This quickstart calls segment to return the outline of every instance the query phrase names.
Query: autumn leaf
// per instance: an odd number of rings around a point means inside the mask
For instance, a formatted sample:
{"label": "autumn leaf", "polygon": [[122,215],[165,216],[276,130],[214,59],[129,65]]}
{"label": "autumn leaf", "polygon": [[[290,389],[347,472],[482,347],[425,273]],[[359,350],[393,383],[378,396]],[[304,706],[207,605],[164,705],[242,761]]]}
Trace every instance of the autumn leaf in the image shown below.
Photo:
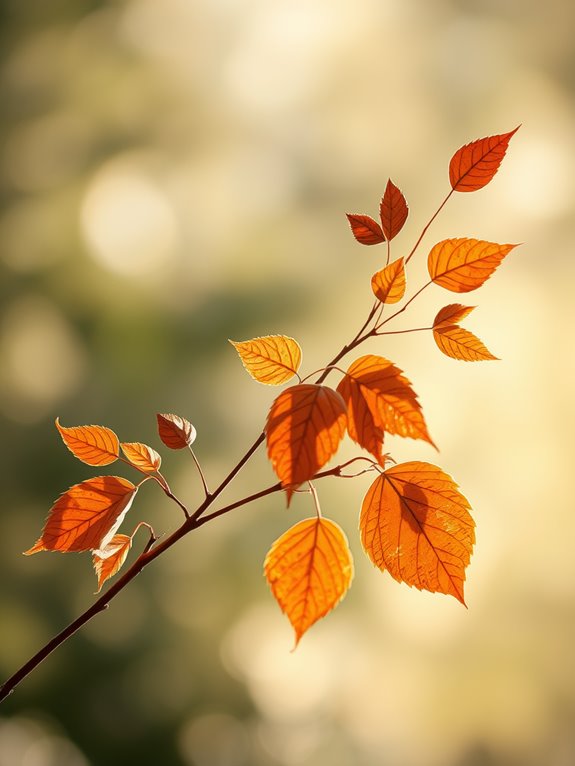
{"label": "autumn leaf", "polygon": [[402,371],[385,358],[373,355],[367,355],[359,358],[350,366],[337,388],[347,406],[348,412],[348,433],[352,439],[380,460],[384,432],[414,439],[423,439],[435,447],[427,429],[420,405],[408,379],[403,375]]}
{"label": "autumn leaf", "polygon": [[451,326],[443,326],[438,329],[434,329],[433,334],[436,344],[443,353],[452,358],[465,361],[473,361],[498,360],[485,346],[480,339],[471,332],[457,325]]}
{"label": "autumn leaf", "polygon": [[98,592],[100,591],[105,581],[115,575],[124,564],[132,544],[132,537],[122,534],[115,534],[104,548],[94,551],[92,557],[93,564],[98,580]]}
{"label": "autumn leaf", "polygon": [[74,427],[65,427],[61,426],[57,417],[55,424],[65,444],[74,455],[83,462],[92,466],[102,466],[110,464],[117,460],[119,453],[119,441],[117,436],[111,429],[101,426],[93,425]]}
{"label": "autumn leaf", "polygon": [[312,384],[301,384],[292,386],[281,393],[272,404],[266,423],[267,452],[273,468],[287,492],[288,505],[295,490],[300,484],[312,478],[321,467],[336,453],[346,428],[346,412],[345,405],[340,395],[329,387]]}
{"label": "autumn leaf", "polygon": [[385,192],[380,204],[380,215],[383,233],[386,239],[390,241],[400,232],[404,225],[408,215],[408,207],[404,196],[398,187],[389,179],[386,186]]}
{"label": "autumn leaf", "polygon": [[429,253],[428,260],[428,270],[433,282],[451,291],[460,293],[474,290],[481,286],[493,273],[505,257],[517,245],[509,244],[500,244],[468,238],[457,238],[444,240],[436,244]]}
{"label": "autumn leaf", "polygon": [[134,443],[121,443],[121,448],[125,456],[132,465],[139,470],[145,473],[154,473],[159,470],[161,463],[161,457],[154,449],[143,443],[136,442]]}
{"label": "autumn leaf", "polygon": [[519,128],[519,126],[509,133],[486,137],[472,142],[460,148],[453,156],[450,162],[449,169],[450,182],[453,190],[461,192],[469,192],[477,190],[488,184],[496,173],[505,155],[510,140]]}
{"label": "autumn leaf", "polygon": [[158,414],[157,415],[158,430],[160,438],[165,445],[171,449],[177,450],[185,448],[189,446],[195,441],[197,433],[195,427],[187,420],[180,416],[172,414]]}
{"label": "autumn leaf", "polygon": [[450,326],[460,322],[474,310],[474,306],[469,307],[459,304],[449,304],[441,309],[436,316],[433,323],[433,328],[437,329],[444,326]]}
{"label": "autumn leaf", "polygon": [[264,572],[273,594],[282,610],[287,616],[295,631],[296,645],[304,634],[314,623],[333,609],[345,595],[350,586],[353,575],[353,561],[345,534],[335,522],[321,517],[315,517],[300,521],[274,542],[265,559]]}
{"label": "autumn leaf", "polygon": [[403,298],[406,287],[406,281],[404,263],[404,259],[400,258],[374,274],[371,280],[371,285],[373,292],[377,299],[383,303],[391,304],[399,302]]}
{"label": "autumn leaf", "polygon": [[291,337],[280,335],[274,335],[255,338],[242,342],[229,341],[236,349],[246,370],[256,381],[269,385],[280,385],[296,375],[300,365],[302,353],[299,344]]}
{"label": "autumn leaf", "polygon": [[420,589],[452,595],[464,604],[465,569],[468,565],[475,540],[474,522],[469,513],[470,506],[451,477],[435,466],[424,462],[409,462],[390,467],[374,481],[364,498],[360,518],[360,528],[363,547],[374,565],[383,571],[387,570],[396,580]]}
{"label": "autumn leaf", "polygon": [[369,216],[360,214],[346,214],[349,223],[353,234],[355,238],[360,244],[367,245],[374,245],[386,241],[383,232],[380,226],[374,219]]}
{"label": "autumn leaf", "polygon": [[50,510],[42,535],[33,547],[24,553],[28,555],[44,550],[50,550],[64,552],[103,549],[112,538],[130,507],[139,488],[124,478],[113,476],[101,476],[92,478],[73,486],[59,497]]}

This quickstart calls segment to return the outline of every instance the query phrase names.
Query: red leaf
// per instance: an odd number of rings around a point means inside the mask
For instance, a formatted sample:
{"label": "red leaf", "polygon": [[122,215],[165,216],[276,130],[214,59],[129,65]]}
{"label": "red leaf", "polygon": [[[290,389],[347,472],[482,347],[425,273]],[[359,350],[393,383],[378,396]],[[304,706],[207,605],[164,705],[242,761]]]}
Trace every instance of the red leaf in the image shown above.
{"label": "red leaf", "polygon": [[344,596],[349,588],[353,575],[353,562],[345,534],[336,523],[327,519],[315,517],[297,523],[274,542],[266,557],[264,567],[265,576],[280,607],[290,621],[296,633],[296,645],[305,632],[318,620],[334,608]]}
{"label": "red leaf", "polygon": [[369,216],[360,214],[346,214],[353,234],[356,240],[363,245],[374,245],[385,241],[385,237],[379,224],[374,219]]}
{"label": "red leaf", "polygon": [[328,387],[314,384],[301,384],[290,387],[281,393],[272,404],[266,423],[266,435],[268,456],[279,479],[287,491],[288,505],[296,488],[304,482],[312,478],[335,453],[345,432],[346,424],[346,407],[340,395]]}
{"label": "red leaf", "polygon": [[28,555],[44,550],[51,550],[63,552],[103,549],[112,538],[132,503],[138,488],[128,480],[114,476],[99,476],[73,486],[59,497],[50,510],[42,535],[33,547],[24,553]]}
{"label": "red leaf", "polygon": [[397,188],[389,178],[385,192],[380,204],[380,215],[383,233],[386,239],[390,241],[400,232],[404,225],[408,215],[408,207],[404,196],[398,187]]}
{"label": "red leaf", "polygon": [[450,162],[449,169],[450,182],[453,190],[461,192],[469,192],[477,190],[488,184],[496,173],[505,155],[510,140],[520,126],[508,133],[486,137],[472,142],[460,148],[453,156]]}
{"label": "red leaf", "polygon": [[186,448],[194,442],[196,438],[196,430],[192,424],[187,420],[180,416],[172,414],[157,414],[158,431],[161,440],[168,448],[176,450]]}

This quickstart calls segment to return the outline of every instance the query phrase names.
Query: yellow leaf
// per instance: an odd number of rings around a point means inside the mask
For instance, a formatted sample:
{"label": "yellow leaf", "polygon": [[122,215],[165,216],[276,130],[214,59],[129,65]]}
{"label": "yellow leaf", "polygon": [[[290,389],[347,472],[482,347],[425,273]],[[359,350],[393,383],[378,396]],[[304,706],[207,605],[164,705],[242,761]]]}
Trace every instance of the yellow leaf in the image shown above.
{"label": "yellow leaf", "polygon": [[300,366],[302,353],[299,344],[292,338],[281,335],[259,337],[243,342],[229,341],[236,349],[246,370],[256,381],[269,385],[280,385],[292,378],[297,372]]}
{"label": "yellow leaf", "polygon": [[138,442],[134,443],[121,443],[121,447],[126,457],[133,466],[145,473],[153,473],[160,469],[161,461],[161,457],[157,452],[147,445]]}
{"label": "yellow leaf", "polygon": [[473,333],[456,325],[438,327],[432,331],[436,344],[443,353],[452,358],[465,361],[474,361],[495,360],[497,359]]}
{"label": "yellow leaf", "polygon": [[374,275],[371,280],[371,284],[373,292],[377,299],[384,303],[391,304],[399,302],[403,298],[406,287],[406,281],[404,265],[404,259],[400,258],[385,267]]}

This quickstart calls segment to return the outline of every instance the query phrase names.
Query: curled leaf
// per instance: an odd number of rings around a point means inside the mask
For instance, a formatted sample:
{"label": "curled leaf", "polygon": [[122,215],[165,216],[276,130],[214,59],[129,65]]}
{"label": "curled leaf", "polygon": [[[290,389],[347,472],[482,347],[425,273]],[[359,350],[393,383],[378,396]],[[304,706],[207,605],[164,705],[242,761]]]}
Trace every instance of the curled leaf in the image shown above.
{"label": "curled leaf", "polygon": [[161,463],[161,456],[153,449],[147,445],[142,443],[137,442],[135,443],[121,443],[121,448],[125,456],[134,467],[145,473],[153,473],[159,470]]}
{"label": "curled leaf", "polygon": [[460,148],[453,156],[450,162],[449,169],[450,182],[453,190],[461,192],[470,192],[480,189],[489,183],[496,173],[505,155],[510,140],[519,128],[519,126],[509,133],[486,137],[472,142]]}
{"label": "curled leaf", "polygon": [[256,381],[269,385],[281,385],[296,374],[300,366],[302,353],[299,344],[291,337],[280,335],[273,335],[256,338],[242,342],[229,341],[235,348],[239,355],[246,370]]}
{"label": "curled leaf", "polygon": [[380,204],[380,217],[382,224],[382,229],[385,237],[389,242],[400,232],[404,225],[408,215],[408,207],[404,196],[398,187],[389,179],[386,186],[385,192]]}
{"label": "curled leaf", "polygon": [[403,258],[399,258],[386,266],[372,276],[371,285],[373,292],[377,299],[383,303],[390,304],[397,303],[403,298],[406,287],[406,278]]}
{"label": "curled leaf", "polygon": [[264,565],[265,576],[275,598],[295,630],[296,645],[304,634],[314,623],[333,609],[341,600],[349,588],[353,575],[353,563],[346,536],[336,523],[322,517],[313,517],[297,523],[274,542],[266,557]]}
{"label": "curled leaf", "polygon": [[171,449],[177,450],[185,448],[189,446],[195,441],[197,434],[195,427],[189,421],[182,417],[174,414],[158,414],[157,415],[158,430],[160,438],[165,445]]}
{"label": "curled leaf", "polygon": [[431,279],[437,284],[451,291],[460,293],[474,290],[481,286],[493,273],[505,257],[517,245],[509,244],[500,244],[469,238],[457,238],[444,240],[436,244],[429,253],[428,260],[428,268]]}
{"label": "curled leaf", "polygon": [[73,427],[65,427],[61,426],[57,417],[55,424],[65,444],[74,455],[83,462],[92,466],[102,466],[110,464],[117,460],[119,453],[119,441],[117,435],[110,429],[102,426],[92,425]]}
{"label": "curled leaf", "polygon": [[93,564],[98,580],[98,592],[100,591],[104,583],[110,578],[115,575],[124,564],[132,544],[132,537],[122,534],[116,534],[112,538],[105,547],[105,548],[93,551],[92,558]]}
{"label": "curled leaf", "polygon": [[453,479],[436,466],[421,462],[410,462],[393,466],[381,474],[370,487],[363,501],[360,519],[360,528],[363,547],[373,564],[383,571],[388,571],[394,579],[420,589],[452,595],[465,605],[464,590],[465,570],[469,562],[475,539],[474,522],[469,513],[469,503],[459,491]]}
{"label": "curled leaf", "polygon": [[296,488],[305,481],[311,479],[320,468],[334,455],[345,432],[346,424],[346,408],[341,396],[329,387],[312,384],[302,384],[292,386],[281,393],[272,404],[266,423],[266,435],[268,456],[277,475],[287,492],[288,505]]}
{"label": "curled leaf", "polygon": [[115,476],[98,476],[73,486],[59,497],[50,510],[41,536],[34,546],[24,553],[28,555],[44,550],[48,550],[64,552],[103,549],[112,538],[130,507],[139,488],[126,479]]}
{"label": "curled leaf", "polygon": [[374,245],[386,241],[383,232],[380,226],[374,219],[369,216],[360,214],[346,214],[349,223],[353,234],[355,238],[360,244],[367,245]]}

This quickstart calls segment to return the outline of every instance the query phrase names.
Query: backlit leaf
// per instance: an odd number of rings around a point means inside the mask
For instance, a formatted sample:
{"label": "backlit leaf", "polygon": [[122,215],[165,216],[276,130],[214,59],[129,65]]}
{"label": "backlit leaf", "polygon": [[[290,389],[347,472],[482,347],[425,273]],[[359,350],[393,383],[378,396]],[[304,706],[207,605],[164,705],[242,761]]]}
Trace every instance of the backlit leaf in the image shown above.
{"label": "backlit leaf", "polygon": [[100,591],[105,581],[115,575],[123,565],[126,559],[132,544],[132,537],[122,534],[115,534],[105,548],[94,551],[92,557],[93,564],[98,580],[98,592]]}
{"label": "backlit leaf", "polygon": [[304,634],[315,622],[333,609],[345,595],[350,586],[353,575],[353,561],[345,534],[335,522],[324,518],[313,517],[297,523],[274,542],[265,559],[264,572],[273,594],[282,610],[287,616],[295,631],[296,645]]}
{"label": "backlit leaf", "polygon": [[443,353],[452,358],[465,361],[474,361],[495,360],[497,359],[473,333],[457,325],[443,326],[433,330],[433,334],[436,344]]}
{"label": "backlit leaf", "polygon": [[363,245],[374,245],[386,241],[383,232],[380,226],[374,219],[369,216],[360,214],[346,214],[353,234],[356,240]]}
{"label": "backlit leaf", "polygon": [[420,405],[408,379],[403,375],[402,371],[385,358],[373,355],[367,355],[359,358],[352,363],[337,389],[342,396],[348,409],[348,432],[351,438],[371,453],[379,460],[381,456],[381,437],[383,432],[426,441],[435,446],[428,432]]}
{"label": "backlit leaf", "polygon": [[509,244],[500,244],[468,238],[457,238],[444,240],[436,244],[429,253],[428,260],[428,269],[433,282],[451,291],[460,293],[474,290],[481,286],[493,273],[505,257],[517,245]]}
{"label": "backlit leaf", "polygon": [[125,456],[134,467],[146,473],[153,473],[160,469],[161,462],[161,456],[152,448],[145,444],[136,442],[137,443],[121,443],[121,448]]}
{"label": "backlit leaf", "polygon": [[391,304],[399,302],[403,297],[406,287],[406,281],[404,263],[404,259],[400,258],[386,266],[372,276],[371,285],[374,295],[383,303]]}
{"label": "backlit leaf", "polygon": [[471,313],[475,307],[464,306],[460,304],[449,304],[441,309],[436,316],[433,323],[433,328],[439,328],[445,326],[450,326],[458,323]]}
{"label": "backlit leaf", "polygon": [[421,462],[409,462],[389,468],[374,481],[363,500],[360,522],[362,544],[371,561],[382,571],[386,570],[397,580],[420,589],[452,595],[464,604],[465,569],[468,565],[475,540],[474,522],[469,513],[469,503],[459,491],[453,479],[436,466]]}
{"label": "backlit leaf", "polygon": [[74,427],[62,427],[56,418],[56,426],[64,442],[68,448],[78,459],[91,466],[102,466],[110,464],[117,460],[119,453],[119,441],[117,435],[109,428],[93,425]]}
{"label": "backlit leaf", "polygon": [[63,552],[103,549],[112,538],[132,503],[138,488],[128,480],[114,476],[101,476],[92,478],[73,486],[59,497],[50,510],[42,535],[33,547],[26,552],[27,555],[44,550],[51,550]]}
{"label": "backlit leaf", "polygon": [[520,126],[508,133],[486,137],[472,142],[460,148],[453,156],[450,162],[449,169],[450,182],[453,189],[460,192],[469,192],[477,190],[489,183],[497,171],[505,155],[510,140]]}
{"label": "backlit leaf", "polygon": [[230,341],[237,351],[247,372],[257,381],[269,385],[281,385],[296,374],[300,366],[302,353],[299,344],[291,337],[280,335],[259,337],[243,342]]}
{"label": "backlit leaf", "polygon": [[157,415],[158,430],[160,438],[165,445],[171,449],[177,450],[185,448],[189,446],[195,441],[197,433],[195,427],[187,420],[180,416],[172,414],[158,414]]}
{"label": "backlit leaf", "polygon": [[408,215],[408,207],[404,196],[398,187],[389,179],[386,186],[385,192],[380,204],[380,215],[383,233],[386,239],[390,241],[400,232],[404,225]]}
{"label": "backlit leaf", "polygon": [[345,405],[340,395],[329,387],[312,384],[299,384],[291,387],[282,392],[272,404],[266,423],[267,452],[273,468],[287,492],[288,505],[295,490],[301,483],[312,478],[319,469],[334,455],[345,432],[346,424],[346,412]]}

